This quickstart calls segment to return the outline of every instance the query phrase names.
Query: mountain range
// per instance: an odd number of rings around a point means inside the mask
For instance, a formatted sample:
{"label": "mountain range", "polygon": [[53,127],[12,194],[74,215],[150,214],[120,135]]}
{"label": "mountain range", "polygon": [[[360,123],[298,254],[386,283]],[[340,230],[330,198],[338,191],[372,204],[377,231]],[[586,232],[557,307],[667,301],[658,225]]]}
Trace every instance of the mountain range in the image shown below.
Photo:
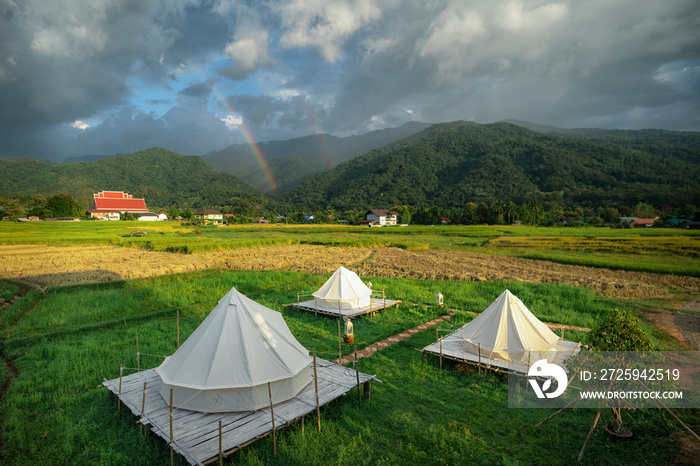
{"label": "mountain range", "polygon": [[430,126],[428,123],[410,122],[399,127],[370,132],[362,135],[341,138],[326,134],[321,134],[280,141],[272,141],[255,144],[236,144],[214,153],[202,157],[216,171],[233,174],[257,189],[279,199],[292,189],[313,176],[327,171],[342,163],[368,152],[419,132]]}
{"label": "mountain range", "polygon": [[[60,163],[28,158],[0,158],[0,197],[15,198],[41,193],[47,196],[66,192],[86,206],[92,204],[92,194],[104,190],[120,190],[145,199],[151,208],[248,207],[261,204],[303,210],[330,207],[337,209],[391,208],[398,205],[458,207],[470,202],[490,202],[497,200],[525,203],[535,199],[568,207],[634,206],[641,201],[658,208],[700,204],[700,133],[651,130],[560,129],[520,122],[485,124],[457,122],[430,125],[416,123],[346,139],[324,135],[258,144],[268,165],[260,166],[261,159],[250,146],[233,146],[207,156],[186,156],[158,148],[86,162]],[[281,197],[277,202],[263,193]]]}

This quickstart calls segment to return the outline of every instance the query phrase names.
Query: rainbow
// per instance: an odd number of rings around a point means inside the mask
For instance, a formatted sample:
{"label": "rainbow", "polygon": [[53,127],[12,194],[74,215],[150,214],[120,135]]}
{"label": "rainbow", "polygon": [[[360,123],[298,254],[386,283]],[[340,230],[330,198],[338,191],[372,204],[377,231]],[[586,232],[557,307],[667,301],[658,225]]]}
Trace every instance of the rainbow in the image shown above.
{"label": "rainbow", "polygon": [[[265,155],[256,141],[253,135],[242,120],[236,127],[250,148],[265,176],[269,184],[272,191],[279,197],[279,187]],[[229,114],[234,115],[240,115],[229,101],[224,97],[219,95],[219,92],[215,90],[213,83],[208,85],[212,93]]]}

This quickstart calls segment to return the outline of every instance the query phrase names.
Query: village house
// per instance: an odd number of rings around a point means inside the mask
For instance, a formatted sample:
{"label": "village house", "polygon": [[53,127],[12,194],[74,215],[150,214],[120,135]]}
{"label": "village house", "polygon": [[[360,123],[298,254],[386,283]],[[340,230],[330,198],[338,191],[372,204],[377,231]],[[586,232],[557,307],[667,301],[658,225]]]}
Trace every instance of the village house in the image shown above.
{"label": "village house", "polygon": [[630,227],[635,228],[647,228],[652,227],[655,222],[655,221],[659,219],[658,215],[657,217],[651,218],[637,218],[633,219],[628,223],[630,223]]}
{"label": "village house", "polygon": [[142,215],[149,212],[146,206],[144,199],[136,199],[130,194],[124,192],[110,191],[105,191],[94,194],[93,208],[87,211],[91,218],[95,218],[101,220],[119,220],[121,212],[136,214]]}
{"label": "village house", "polygon": [[223,223],[224,214],[214,209],[203,209],[194,213],[193,217],[196,222],[200,222],[206,224],[212,224],[217,225]]}
{"label": "village house", "polygon": [[140,215],[140,217],[136,220],[141,221],[158,221],[160,220],[158,215],[154,213],[148,212]]}
{"label": "village house", "polygon": [[376,224],[384,226],[385,225],[396,225],[398,213],[396,212],[390,211],[383,209],[372,209],[367,212],[365,221],[359,222],[362,224]]}

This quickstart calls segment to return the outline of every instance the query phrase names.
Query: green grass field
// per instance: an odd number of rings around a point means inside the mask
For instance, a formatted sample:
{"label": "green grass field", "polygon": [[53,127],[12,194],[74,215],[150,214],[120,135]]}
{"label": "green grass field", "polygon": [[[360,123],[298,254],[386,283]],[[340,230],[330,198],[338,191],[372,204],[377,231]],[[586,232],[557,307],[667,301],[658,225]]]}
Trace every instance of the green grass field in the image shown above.
{"label": "green grass field", "polygon": [[[330,276],[288,271],[233,271],[209,270],[103,283],[32,290],[0,312],[0,338],[3,362],[0,366],[0,386],[6,387],[0,409],[1,429],[0,463],[15,465],[64,464],[169,464],[169,447],[156,436],[142,437],[131,413],[117,414],[116,401],[108,399],[101,382],[118,376],[120,364],[136,368],[136,337],[138,333],[141,368],[155,367],[176,349],[176,311],[180,315],[181,342],[194,330],[231,286],[271,309],[278,306],[295,337],[325,360],[338,357],[337,320],[280,306],[297,300],[297,294],[315,290]],[[309,417],[304,436],[297,423],[278,432],[277,456],[273,456],[272,437],[265,437],[224,461],[228,464],[340,465],[467,464],[569,464],[574,463],[596,412],[584,409],[574,409],[539,428],[534,426],[551,412],[535,409],[508,409],[506,383],[494,374],[480,375],[448,362],[441,371],[435,358],[422,359],[418,349],[436,340],[433,328],[360,360],[360,371],[376,375],[384,383],[372,385],[372,398],[359,407],[355,396],[342,397],[321,409],[323,432],[314,431],[315,415]],[[0,222],[0,245],[110,245],[183,253],[289,244],[311,244],[347,247],[393,246],[408,249],[439,249],[528,258],[598,267],[700,276],[700,232],[669,230],[618,230],[589,228],[471,227],[368,228],[339,226],[271,226],[191,227],[171,223],[147,224],[138,222],[16,223]],[[369,317],[354,318],[355,344],[361,348],[442,315],[446,311],[433,305],[435,289],[444,293],[446,306],[457,310],[453,323],[455,328],[472,319],[508,287],[542,321],[592,328],[600,324],[606,311],[618,306],[639,311],[668,305],[643,300],[625,301],[598,297],[585,287],[517,282],[469,282],[362,277],[404,304]],[[661,410],[625,411],[625,425],[636,434],[632,441],[612,442],[602,428],[610,415],[605,411],[581,464],[670,464],[680,451],[675,438],[682,428]],[[678,345],[667,333],[642,322],[658,350],[673,350]],[[0,280],[0,297],[8,299],[21,292],[21,283]],[[678,413],[687,424],[700,431],[697,409]],[[566,338],[587,343],[585,332],[566,331]],[[131,237],[133,230],[147,230],[145,237]],[[353,348],[343,345],[344,356]],[[439,326],[449,330],[450,321]],[[176,456],[176,464],[187,464]]]}
{"label": "green grass field", "polygon": [[[176,350],[176,308],[180,310],[181,337],[183,342],[231,286],[270,308],[296,300],[296,293],[317,288],[329,276],[284,272],[228,272],[213,270],[98,285],[73,286],[30,294],[3,313],[0,323],[4,357],[18,373],[5,395],[2,407],[2,457],[5,464],[169,464],[168,446],[156,437],[142,437],[131,413],[117,414],[116,402],[108,400],[105,389],[97,388],[103,378],[117,378],[120,364],[136,368],[136,331],[142,353],[165,356]],[[441,371],[434,359],[423,360],[416,350],[435,340],[435,333],[429,329],[360,361],[361,371],[376,375],[383,383],[373,385],[372,398],[359,407],[355,396],[340,398],[321,410],[323,432],[314,431],[311,418],[302,437],[298,423],[279,432],[276,458],[272,453],[272,439],[267,437],[228,458],[227,464],[430,464],[568,464],[575,461],[595,412],[575,409],[540,428],[533,427],[550,412],[507,408],[507,384],[495,376],[464,372],[451,363]],[[433,304],[433,291],[439,286],[449,307],[456,308],[455,327],[474,318],[464,311],[480,312],[507,288],[520,297],[541,320],[590,327],[600,322],[605,311],[620,303],[595,296],[586,289],[546,284],[441,282],[401,279],[372,278],[374,285],[405,301],[397,310],[390,308],[372,318],[355,318],[356,345],[360,348],[444,314],[437,306],[413,306],[406,303]],[[612,443],[600,428],[589,446],[583,464],[670,464],[678,448],[669,437],[680,428],[659,410],[625,413],[627,426],[638,435],[632,442]],[[337,357],[337,321],[282,307],[285,320],[300,343],[327,360]],[[143,355],[140,362],[142,368],[156,367],[163,358]],[[581,337],[585,343],[586,333],[570,332],[566,339]],[[686,422],[698,424],[696,415],[685,414]],[[186,464],[178,456],[176,464]]]}

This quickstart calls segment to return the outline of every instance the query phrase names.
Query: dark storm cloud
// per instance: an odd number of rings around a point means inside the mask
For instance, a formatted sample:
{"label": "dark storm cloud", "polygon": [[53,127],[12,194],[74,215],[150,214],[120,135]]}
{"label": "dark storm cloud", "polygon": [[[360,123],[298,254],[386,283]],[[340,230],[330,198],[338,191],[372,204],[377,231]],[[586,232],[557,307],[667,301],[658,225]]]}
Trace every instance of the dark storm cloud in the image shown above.
{"label": "dark storm cloud", "polygon": [[514,118],[567,127],[582,126],[700,130],[700,11],[695,0],[497,0],[405,2],[394,0],[363,0],[248,2],[233,0],[125,0],[0,0],[0,155],[29,155],[58,158],[97,153],[123,153],[157,145],[185,153],[204,153],[242,140],[234,122],[241,120],[257,140],[282,139],[321,131],[346,136],[413,120],[435,122],[463,119],[485,122]]}

